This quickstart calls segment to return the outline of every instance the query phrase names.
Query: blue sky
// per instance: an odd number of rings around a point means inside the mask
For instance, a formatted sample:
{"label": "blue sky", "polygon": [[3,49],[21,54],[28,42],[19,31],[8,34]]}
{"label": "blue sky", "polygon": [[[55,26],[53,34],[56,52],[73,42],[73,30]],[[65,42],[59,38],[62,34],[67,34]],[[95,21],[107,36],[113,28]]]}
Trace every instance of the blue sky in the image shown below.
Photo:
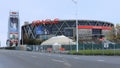
{"label": "blue sky", "polygon": [[[51,19],[58,18],[63,20],[66,19],[75,19],[76,7],[76,5],[71,1],[73,0],[0,0],[0,29],[0,38],[2,46],[3,46],[7,45],[4,43],[6,43],[8,27],[8,22],[9,12],[12,11],[19,11],[20,17],[20,25],[21,27],[24,23],[24,21],[27,21],[32,22],[34,20],[40,20]],[[120,4],[120,0],[78,0],[78,19],[91,20],[97,20],[111,22],[115,24],[118,23],[120,23]]]}

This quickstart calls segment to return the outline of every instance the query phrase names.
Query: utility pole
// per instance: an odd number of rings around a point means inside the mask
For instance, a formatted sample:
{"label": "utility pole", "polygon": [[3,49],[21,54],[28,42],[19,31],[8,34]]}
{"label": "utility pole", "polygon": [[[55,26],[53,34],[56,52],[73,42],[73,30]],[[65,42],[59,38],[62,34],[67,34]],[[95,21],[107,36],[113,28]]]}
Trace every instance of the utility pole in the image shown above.
{"label": "utility pole", "polygon": [[78,48],[78,0],[72,0],[76,6],[76,10],[75,14],[76,18],[76,51],[77,53],[79,49]]}

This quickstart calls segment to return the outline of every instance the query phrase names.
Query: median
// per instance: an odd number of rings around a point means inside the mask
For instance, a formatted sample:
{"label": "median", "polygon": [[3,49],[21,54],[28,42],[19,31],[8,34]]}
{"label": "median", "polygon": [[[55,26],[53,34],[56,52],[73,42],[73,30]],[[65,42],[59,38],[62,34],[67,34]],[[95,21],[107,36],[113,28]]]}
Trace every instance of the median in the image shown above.
{"label": "median", "polygon": [[74,49],[73,51],[71,51],[67,54],[78,55],[106,55],[110,56],[115,55],[119,55],[120,57],[120,50],[79,50],[77,53]]}

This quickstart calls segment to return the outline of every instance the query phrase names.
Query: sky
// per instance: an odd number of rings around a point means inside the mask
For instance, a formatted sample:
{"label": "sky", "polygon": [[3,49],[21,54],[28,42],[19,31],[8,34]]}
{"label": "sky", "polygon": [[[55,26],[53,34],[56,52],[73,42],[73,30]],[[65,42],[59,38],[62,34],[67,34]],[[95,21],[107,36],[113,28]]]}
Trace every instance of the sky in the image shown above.
{"label": "sky", "polygon": [[[52,19],[50,20],[57,18],[61,20],[77,19],[76,18],[76,13],[77,13],[77,18],[80,20],[95,20],[111,22],[111,23],[116,24],[120,23],[120,4],[120,0],[77,0],[77,6],[72,0],[0,0],[0,32],[0,36],[1,46],[6,46],[7,35],[8,29],[8,24],[9,12],[11,11],[15,11],[19,12],[20,24],[21,27],[23,25],[25,21],[32,22],[34,20],[39,20]],[[76,12],[76,9],[78,9],[77,12]]]}

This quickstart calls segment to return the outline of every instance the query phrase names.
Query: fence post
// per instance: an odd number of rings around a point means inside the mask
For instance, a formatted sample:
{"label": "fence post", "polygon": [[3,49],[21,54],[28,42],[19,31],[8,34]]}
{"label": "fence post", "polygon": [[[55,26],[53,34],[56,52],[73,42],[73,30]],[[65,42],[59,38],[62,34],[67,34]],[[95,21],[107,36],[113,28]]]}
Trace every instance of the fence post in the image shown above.
{"label": "fence post", "polygon": [[103,42],[102,46],[103,56],[104,54],[104,44]]}
{"label": "fence post", "polygon": [[113,44],[114,46],[114,55],[115,57],[115,52],[116,48],[115,50],[115,44]]}
{"label": "fence post", "polygon": [[92,53],[94,56],[93,51],[93,43],[92,46]]}

